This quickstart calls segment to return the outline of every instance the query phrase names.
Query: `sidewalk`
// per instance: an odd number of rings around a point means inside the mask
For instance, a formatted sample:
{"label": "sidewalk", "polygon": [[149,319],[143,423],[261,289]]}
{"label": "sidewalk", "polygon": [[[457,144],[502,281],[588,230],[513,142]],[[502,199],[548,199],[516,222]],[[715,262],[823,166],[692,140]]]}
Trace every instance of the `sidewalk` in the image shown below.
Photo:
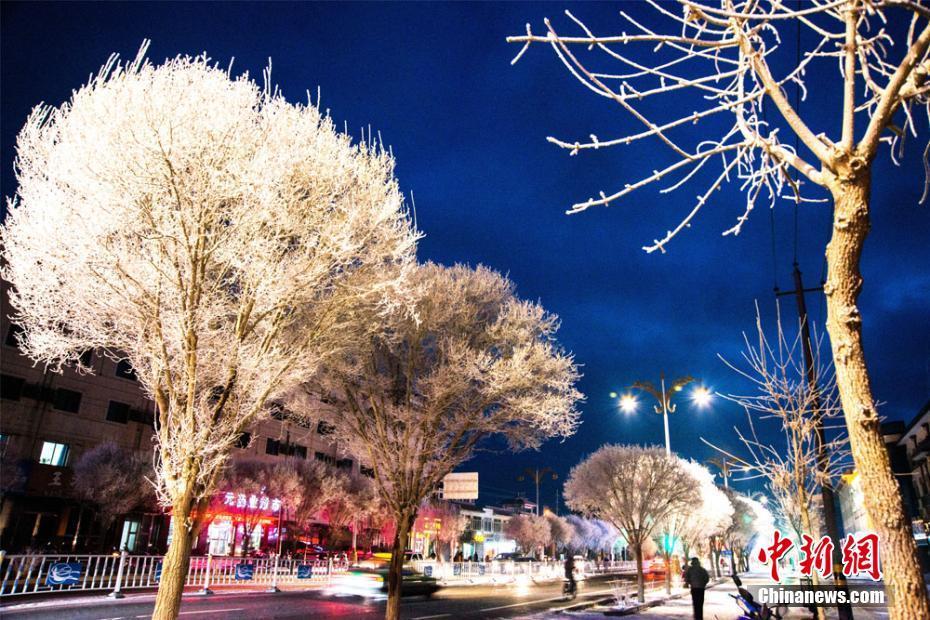
{"label": "sidewalk", "polygon": [[[739,616],[742,610],[731,596],[737,594],[737,589],[731,580],[726,580],[706,590],[703,614],[704,620],[731,620]],[[690,593],[679,597],[670,599],[659,605],[646,609],[639,613],[621,616],[625,620],[693,619],[693,613]],[[540,614],[529,617],[534,619],[553,618],[562,618],[574,620],[606,620],[613,616],[607,616],[601,612],[584,611]],[[887,609],[854,608],[854,620],[886,620],[888,616]],[[811,615],[805,608],[789,608],[783,619],[790,620],[810,619]],[[826,613],[827,618],[837,618],[836,608],[829,608]]]}

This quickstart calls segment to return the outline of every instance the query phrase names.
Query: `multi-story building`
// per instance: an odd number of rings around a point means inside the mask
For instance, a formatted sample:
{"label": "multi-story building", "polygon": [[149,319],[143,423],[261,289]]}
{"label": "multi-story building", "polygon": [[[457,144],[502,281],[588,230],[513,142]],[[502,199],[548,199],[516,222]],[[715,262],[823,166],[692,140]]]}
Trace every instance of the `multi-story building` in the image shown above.
{"label": "multi-story building", "polygon": [[[882,424],[881,429],[892,469],[898,483],[906,515],[911,522],[918,549],[920,560],[926,569],[930,569],[930,549],[928,545],[927,532],[930,521],[930,436],[930,402],[928,402],[908,425],[901,421],[893,421]],[[871,530],[872,526],[864,512],[863,498],[858,472],[851,470],[842,476],[837,489],[838,499],[841,509],[845,534]]]}
{"label": "multi-story building", "polygon": [[[17,325],[10,322],[7,284],[3,282],[0,315],[0,451],[2,457],[0,523],[0,548],[12,551],[30,548],[124,548],[137,552],[162,550],[170,534],[168,520],[162,510],[121,516],[110,528],[87,528],[90,511],[75,498],[71,490],[72,466],[87,450],[110,441],[147,459],[152,459],[154,404],[144,394],[129,363],[88,352],[82,362],[94,371],[86,376],[66,367],[61,373],[51,372],[22,355],[16,346]],[[329,436],[333,429],[325,422],[302,424],[278,415],[264,421],[244,435],[232,458],[254,458],[270,460],[285,457],[318,459],[340,468],[365,472],[354,459],[342,453]],[[212,512],[198,544],[203,551],[208,547],[216,553],[232,553],[241,541],[242,500],[234,489],[222,489],[222,494],[233,493],[233,502],[218,502],[223,508]],[[271,497],[266,501],[256,498],[263,513],[254,534],[257,541],[267,542],[277,534],[277,518]],[[252,497],[244,497],[247,507]]]}
{"label": "multi-story building", "polygon": [[897,443],[906,453],[907,472],[910,476],[915,497],[916,517],[926,522],[930,520],[930,402],[929,400],[902,433]]}
{"label": "multi-story building", "polygon": [[508,553],[516,551],[516,543],[504,533],[506,524],[515,514],[511,509],[499,507],[489,506],[481,508],[473,506],[461,506],[461,513],[468,518],[467,530],[471,532],[471,541],[464,542],[462,551],[465,558],[471,558],[476,557],[482,560],[488,557],[492,558],[501,553]]}

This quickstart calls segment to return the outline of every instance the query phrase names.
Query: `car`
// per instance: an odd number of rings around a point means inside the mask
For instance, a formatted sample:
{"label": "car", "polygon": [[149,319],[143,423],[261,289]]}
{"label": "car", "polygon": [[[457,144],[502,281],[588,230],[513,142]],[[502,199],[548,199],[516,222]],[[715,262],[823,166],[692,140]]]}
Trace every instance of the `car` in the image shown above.
{"label": "car", "polygon": [[[385,566],[377,568],[353,568],[341,575],[335,576],[329,589],[331,593],[343,595],[356,595],[366,597],[382,597],[387,595],[388,587],[388,568]],[[403,584],[401,591],[401,596],[414,596],[421,595],[428,598],[441,588],[437,580],[424,574],[405,567],[402,573]]]}

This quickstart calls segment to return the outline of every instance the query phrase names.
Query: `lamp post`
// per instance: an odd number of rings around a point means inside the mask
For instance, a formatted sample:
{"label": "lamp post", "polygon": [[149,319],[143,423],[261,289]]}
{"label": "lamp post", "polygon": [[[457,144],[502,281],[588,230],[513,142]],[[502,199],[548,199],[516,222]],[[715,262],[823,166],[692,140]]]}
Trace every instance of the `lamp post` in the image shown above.
{"label": "lamp post", "polygon": [[728,481],[730,477],[732,467],[738,463],[722,456],[720,457],[714,457],[707,460],[706,463],[716,466],[719,470],[723,478],[725,488],[729,488]]}
{"label": "lamp post", "polygon": [[[631,387],[651,395],[659,402],[654,407],[655,412],[663,416],[666,452],[670,457],[671,453],[668,416],[676,411],[678,405],[672,402],[672,398],[686,386],[696,380],[692,376],[687,376],[677,379],[667,388],[664,373],[660,377],[660,386],[659,390],[651,382],[636,382]],[[711,398],[711,393],[707,388],[700,386],[692,391],[692,401],[699,407],[707,406]],[[620,405],[624,412],[631,413],[637,409],[637,399],[631,394],[625,394],[620,399]]]}
{"label": "lamp post", "polygon": [[540,483],[548,473],[551,473],[551,480],[558,480],[558,476],[550,467],[545,467],[543,468],[525,468],[524,475],[519,476],[517,480],[521,482],[529,478],[535,483],[536,493],[536,503],[535,512],[536,516],[539,516],[540,490]]}

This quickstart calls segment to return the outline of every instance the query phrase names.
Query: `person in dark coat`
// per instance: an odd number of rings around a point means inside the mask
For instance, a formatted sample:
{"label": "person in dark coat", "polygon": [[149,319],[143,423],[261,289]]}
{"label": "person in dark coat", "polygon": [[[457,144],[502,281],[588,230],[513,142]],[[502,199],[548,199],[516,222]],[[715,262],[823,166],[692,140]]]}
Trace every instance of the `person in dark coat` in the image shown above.
{"label": "person in dark coat", "polygon": [[705,589],[709,581],[709,573],[701,566],[698,558],[694,557],[690,561],[690,565],[685,573],[684,583],[690,588],[693,607],[693,615],[695,620],[703,620],[703,608]]}
{"label": "person in dark coat", "polygon": [[574,574],[575,566],[573,554],[570,552],[566,554],[566,558],[564,562],[564,571],[565,577],[568,582],[568,594],[574,595],[577,589],[577,585]]}

